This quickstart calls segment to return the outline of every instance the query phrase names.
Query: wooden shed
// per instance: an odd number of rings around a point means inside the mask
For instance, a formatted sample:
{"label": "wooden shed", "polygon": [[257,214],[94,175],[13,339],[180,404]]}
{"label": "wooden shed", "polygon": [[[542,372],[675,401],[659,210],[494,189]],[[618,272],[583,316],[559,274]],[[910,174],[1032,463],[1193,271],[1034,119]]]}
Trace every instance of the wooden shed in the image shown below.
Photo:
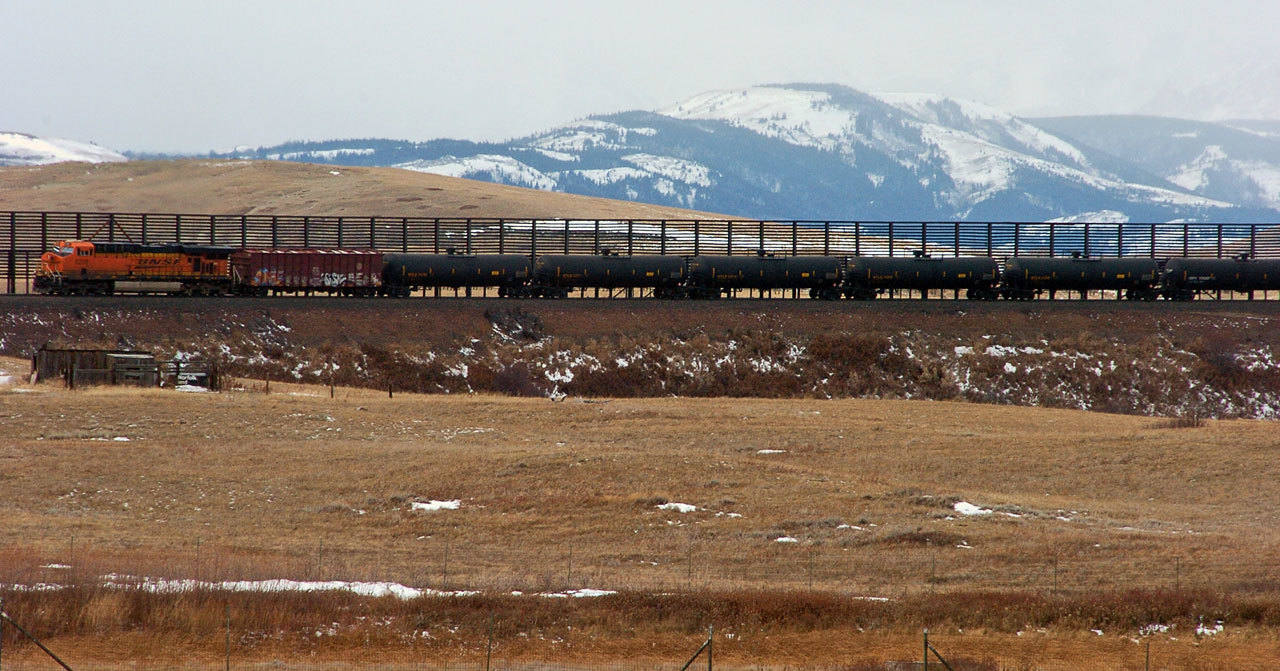
{"label": "wooden shed", "polygon": [[67,349],[42,347],[32,358],[33,381],[62,379],[71,387],[86,385],[103,385],[158,386],[158,367],[153,354],[149,352],[95,349]]}

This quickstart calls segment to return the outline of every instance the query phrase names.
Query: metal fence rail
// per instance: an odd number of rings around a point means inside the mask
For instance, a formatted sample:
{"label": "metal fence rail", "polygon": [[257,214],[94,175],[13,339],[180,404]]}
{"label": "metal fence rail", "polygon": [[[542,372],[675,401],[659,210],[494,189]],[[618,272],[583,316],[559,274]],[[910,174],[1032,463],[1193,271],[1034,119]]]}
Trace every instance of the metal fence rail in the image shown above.
{"label": "metal fence rail", "polygon": [[591,254],[607,249],[620,253],[681,255],[770,253],[779,255],[910,256],[917,253],[946,256],[1112,256],[1163,258],[1183,256],[1227,257],[1245,253],[1264,258],[1280,258],[1280,225],[1205,223],[1094,223],[835,221],[528,219],[243,215],[0,211],[0,251],[7,293],[17,293],[38,266],[39,255],[61,239],[149,243],[178,242],[246,247],[374,248],[390,252],[442,253],[451,250],[464,253]]}

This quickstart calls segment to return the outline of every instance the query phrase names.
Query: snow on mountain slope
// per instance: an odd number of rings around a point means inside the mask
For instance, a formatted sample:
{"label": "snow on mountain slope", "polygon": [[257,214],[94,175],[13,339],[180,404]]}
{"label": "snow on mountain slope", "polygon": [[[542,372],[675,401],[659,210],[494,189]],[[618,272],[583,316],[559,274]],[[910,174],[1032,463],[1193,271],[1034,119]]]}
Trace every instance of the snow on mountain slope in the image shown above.
{"label": "snow on mountain slope", "polygon": [[831,101],[831,97],[828,93],[773,87],[752,87],[752,88],[704,93],[655,113],[681,119],[726,121],[769,137],[781,139],[795,145],[816,147],[822,149],[835,149],[845,146],[844,140],[855,133],[857,111],[840,107]]}
{"label": "snow on mountain slope", "polygon": [[[602,186],[628,182],[628,189],[621,192],[624,197],[634,199],[640,196],[633,183],[644,182],[653,191],[685,207],[695,207],[699,188],[712,186],[714,181],[710,168],[696,162],[673,157],[626,151],[633,148],[628,142],[629,135],[642,138],[656,136],[657,129],[645,127],[630,127],[595,119],[590,119],[562,126],[529,140],[513,155],[483,154],[467,157],[449,156],[434,160],[420,160],[396,164],[394,167],[449,176],[470,178],[550,191],[561,190],[565,181],[577,181]],[[605,167],[587,166],[584,157],[593,153],[606,152],[616,159],[616,164]]]}
{"label": "snow on mountain slope", "polygon": [[[233,154],[241,158],[284,158],[356,165],[384,165],[525,187],[719,212],[764,219],[959,220],[1028,221],[1105,219],[1109,221],[1280,221],[1280,162],[1244,146],[1277,141],[1265,136],[1280,129],[1249,122],[1198,126],[1113,122],[1103,118],[1026,120],[978,103],[928,94],[870,94],[833,84],[789,84],[706,92],[655,112],[629,111],[580,120],[500,144],[444,139],[420,143],[381,139],[294,143]],[[1210,144],[1223,144],[1227,159],[1210,153],[1196,160]],[[1234,144],[1215,139],[1224,132],[1232,135]],[[1138,141],[1131,139],[1137,128],[1149,131]]]}
{"label": "snow on mountain slope", "polygon": [[897,108],[909,113],[918,120],[930,124],[958,129],[997,145],[1018,149],[1027,154],[1066,162],[1084,170],[1092,170],[1085,155],[1070,143],[1005,112],[973,101],[949,98],[933,94],[905,93],[874,93],[870,94]]}
{"label": "snow on mountain slope", "polygon": [[674,118],[721,121],[799,146],[842,152],[851,164],[857,165],[859,148],[873,148],[894,157],[903,166],[911,169],[937,163],[955,187],[939,195],[954,205],[960,217],[967,216],[975,205],[1018,188],[1020,182],[1045,177],[1069,182],[1088,189],[1109,191],[1130,202],[1147,201],[1191,207],[1232,207],[1229,203],[1147,185],[1130,184],[1092,166],[1085,153],[1071,143],[1007,113],[978,103],[929,94],[889,93],[867,95],[900,113],[897,118],[887,117],[879,109],[849,107],[829,90],[810,90],[800,85],[755,87],[702,94],[657,112]]}
{"label": "snow on mountain slope", "polygon": [[1172,184],[1202,196],[1248,206],[1280,209],[1280,131],[1280,125],[1275,122],[1241,121],[1226,123],[1202,122],[1159,117],[1106,116],[1102,117],[1068,117],[1036,120],[1037,124],[1112,155],[1127,157],[1136,164]]}
{"label": "snow on mountain slope", "polygon": [[11,132],[0,132],[0,165],[39,165],[62,162],[78,161],[95,163],[126,161],[126,157],[116,152],[92,144],[59,138],[33,136],[28,134]]}
{"label": "snow on mountain slope", "polygon": [[398,164],[392,167],[453,177],[485,177],[488,181],[549,191],[555,190],[557,183],[554,178],[511,157],[502,155],[482,154],[470,157],[448,157],[437,160],[422,160]]}
{"label": "snow on mountain slope", "polygon": [[1201,192],[1213,182],[1232,181],[1240,184],[1253,193],[1243,194],[1251,200],[1255,199],[1270,207],[1280,208],[1280,164],[1265,161],[1232,159],[1222,145],[1207,145],[1202,153],[1191,161],[1177,166],[1167,178],[1171,182],[1191,191]]}

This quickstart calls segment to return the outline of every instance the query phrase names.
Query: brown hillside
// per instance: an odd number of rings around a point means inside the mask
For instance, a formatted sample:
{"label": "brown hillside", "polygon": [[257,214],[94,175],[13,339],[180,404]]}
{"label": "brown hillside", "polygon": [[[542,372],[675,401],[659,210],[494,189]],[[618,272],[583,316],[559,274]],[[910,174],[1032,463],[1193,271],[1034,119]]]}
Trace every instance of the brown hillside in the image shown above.
{"label": "brown hillside", "polygon": [[639,203],[555,193],[390,168],[352,167],[265,161],[226,161],[193,159],[100,164],[64,163],[45,166],[0,168],[0,209],[21,210],[244,214],[455,217],[493,218],[498,217],[545,218],[724,219],[724,216]]}

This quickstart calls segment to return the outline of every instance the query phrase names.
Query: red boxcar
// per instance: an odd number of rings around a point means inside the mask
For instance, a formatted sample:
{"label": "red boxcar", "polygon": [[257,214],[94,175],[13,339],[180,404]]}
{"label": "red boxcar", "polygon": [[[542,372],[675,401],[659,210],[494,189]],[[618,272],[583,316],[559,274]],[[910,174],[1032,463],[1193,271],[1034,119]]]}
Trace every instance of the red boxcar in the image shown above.
{"label": "red boxcar", "polygon": [[268,293],[335,293],[345,295],[376,295],[381,287],[382,252],[370,249],[349,250],[327,249],[268,249],[264,250],[240,250],[231,254],[231,270],[234,283],[241,294],[264,295]]}

